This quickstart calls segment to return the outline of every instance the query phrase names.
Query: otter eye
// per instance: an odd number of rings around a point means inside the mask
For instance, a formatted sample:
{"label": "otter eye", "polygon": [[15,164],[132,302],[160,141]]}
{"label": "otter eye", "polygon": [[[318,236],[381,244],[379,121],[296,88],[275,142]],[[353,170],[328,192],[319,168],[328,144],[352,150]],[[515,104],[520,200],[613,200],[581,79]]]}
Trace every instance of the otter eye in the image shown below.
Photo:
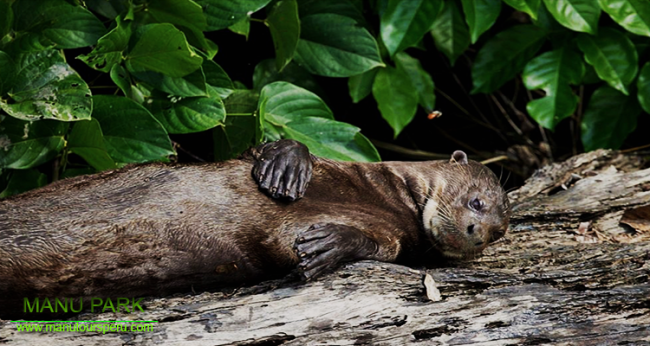
{"label": "otter eye", "polygon": [[477,211],[480,211],[484,205],[484,202],[477,198],[475,198],[471,200],[469,204],[471,208]]}

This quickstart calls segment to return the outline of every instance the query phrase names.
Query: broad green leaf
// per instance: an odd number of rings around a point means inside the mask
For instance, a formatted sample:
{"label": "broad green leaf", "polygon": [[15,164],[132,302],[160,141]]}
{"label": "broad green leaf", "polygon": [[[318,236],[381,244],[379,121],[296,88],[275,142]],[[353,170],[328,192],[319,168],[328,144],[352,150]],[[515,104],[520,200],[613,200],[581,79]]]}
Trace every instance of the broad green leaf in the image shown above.
{"label": "broad green leaf", "polygon": [[373,147],[364,142],[357,127],[334,120],[331,111],[323,101],[314,94],[306,90],[285,82],[277,82],[266,85],[261,91],[258,105],[259,113],[268,137],[276,139],[280,136],[297,140],[308,146],[310,152],[318,156],[339,160],[354,161],[375,161],[379,159]]}
{"label": "broad green leaf", "polygon": [[147,14],[157,21],[159,23],[169,23],[198,31],[204,31],[207,27],[207,23],[206,18],[200,5],[193,1],[189,0],[155,0],[147,3]]}
{"label": "broad green leaf", "polygon": [[121,13],[127,10],[128,2],[121,0],[83,0],[88,9],[105,17],[108,19],[113,20]]}
{"label": "broad green leaf", "polygon": [[122,65],[116,64],[111,68],[110,72],[110,76],[112,80],[120,89],[124,94],[127,98],[132,98],[131,83],[129,74],[126,70]]}
{"label": "broad green leaf", "polygon": [[170,24],[149,24],[143,26],[138,29],[137,34],[138,39],[131,50],[126,57],[127,61],[127,68],[132,71],[138,71],[145,69],[165,74],[171,77],[183,77],[197,70],[201,66],[203,59],[192,51],[187,42],[183,33]]}
{"label": "broad green leaf", "polygon": [[535,21],[537,18],[538,11],[542,0],[504,0],[505,3],[517,10],[526,13],[532,17]]}
{"label": "broad green leaf", "polygon": [[623,143],[626,138],[636,127],[638,115],[642,112],[635,97],[625,96],[620,92],[608,86],[603,86],[595,91],[591,97],[582,119],[581,128],[583,145],[586,151],[591,151],[600,148],[605,148],[618,149]]}
{"label": "broad green leaf", "polygon": [[608,28],[602,28],[597,36],[581,35],[578,38],[578,46],[583,53],[586,61],[595,68],[596,72],[601,79],[605,81],[614,88],[628,95],[627,87],[634,79],[638,71],[638,58],[637,53],[633,44],[624,34],[614,29]]}
{"label": "broad green leaf", "polygon": [[541,54],[529,62],[524,69],[522,78],[527,90],[543,89],[546,97],[530,101],[527,105],[527,110],[531,117],[544,127],[553,130],[560,121],[569,116],[574,112],[578,102],[578,98],[572,91],[569,84],[579,84],[585,72],[585,68],[581,58],[577,53],[567,48],[563,48]]}
{"label": "broad green leaf", "polygon": [[245,36],[246,40],[248,40],[248,38],[250,30],[250,20],[247,16],[245,18],[234,24],[228,27],[228,29],[235,33]]}
{"label": "broad green leaf", "polygon": [[13,85],[14,80],[17,67],[13,59],[9,55],[2,51],[0,51],[0,96],[3,95],[11,89]]}
{"label": "broad green leaf", "polygon": [[456,60],[470,45],[470,35],[469,30],[465,22],[455,1],[446,1],[444,7],[434,22],[431,31],[437,49],[447,56],[452,66],[454,65]]}
{"label": "broad green leaf", "polygon": [[347,77],[362,73],[378,66],[384,66],[379,55],[377,43],[370,33],[365,29],[357,25],[353,19],[334,14],[316,14],[301,18],[301,35],[294,59],[311,73],[331,77]]}
{"label": "broad green leaf", "polygon": [[431,77],[422,67],[419,61],[413,58],[403,51],[395,55],[395,61],[397,68],[409,76],[413,85],[417,91],[418,95],[418,102],[422,108],[429,112],[433,111],[435,107],[434,83]]}
{"label": "broad green leaf", "polygon": [[298,17],[298,8],[296,0],[280,0],[274,5],[270,15],[265,22],[269,27],[274,42],[276,57],[276,65],[278,70],[282,71],[287,64],[292,60],[300,37],[300,21]]}
{"label": "broad green leaf", "polygon": [[201,5],[204,13],[207,19],[208,26],[206,30],[211,31],[224,29],[234,24],[247,17],[249,12],[252,13],[256,12],[268,4],[272,0],[237,0],[239,1],[230,0],[226,1],[222,0],[196,0],[195,2]]}
{"label": "broad green leaf", "polygon": [[12,90],[9,94],[12,101],[0,100],[0,107],[13,117],[26,120],[53,119],[64,121],[73,121],[90,118],[92,107],[91,93],[88,86],[74,70],[65,62],[62,52],[57,50],[47,50],[43,51],[21,54],[15,61],[17,68]]}
{"label": "broad green leaf", "polygon": [[157,0],[147,2],[147,10],[136,12],[138,20],[141,24],[160,23],[169,23],[174,25],[184,33],[188,42],[195,47],[207,53],[212,59],[217,51],[216,45],[212,42],[206,39],[203,33],[207,26],[206,18],[200,5],[191,0]]}
{"label": "broad green leaf", "polygon": [[[320,117],[333,119],[333,114],[327,105],[315,94],[309,91],[286,82],[274,82],[262,88],[258,104],[258,108],[263,120],[270,120],[276,125],[285,125],[290,122],[298,120],[304,117]],[[272,119],[266,119],[266,115],[272,117]]]}
{"label": "broad green leaf", "polygon": [[650,1],[644,0],[598,0],[601,8],[612,17],[612,19],[628,31],[638,35],[646,36],[650,36]]}
{"label": "broad green leaf", "polygon": [[643,66],[641,71],[637,82],[638,96],[638,100],[640,104],[647,113],[650,113],[650,61]]}
{"label": "broad green leaf", "polygon": [[372,91],[372,86],[376,75],[379,69],[377,68],[371,70],[355,76],[349,77],[348,83],[349,93],[354,103],[357,103],[369,95]]}
{"label": "broad green leaf", "polygon": [[140,70],[142,71],[130,71],[134,77],[153,88],[175,96],[186,97],[190,97],[207,96],[207,87],[205,77],[201,69],[199,69],[183,77],[171,77],[157,72]]}
{"label": "broad green leaf", "polygon": [[95,119],[84,121],[76,122],[69,137],[67,146],[70,151],[82,157],[85,161],[98,171],[108,170],[118,167],[108,153],[106,147],[103,134],[101,130],[99,122]]}
{"label": "broad green leaf", "polygon": [[315,14],[331,13],[340,15],[354,19],[358,23],[364,26],[366,22],[363,14],[360,9],[353,4],[350,0],[329,0],[325,1],[321,0],[298,0],[299,13],[300,17],[303,17]]}
{"label": "broad green leaf", "polygon": [[532,25],[518,25],[505,30],[499,33],[485,43],[478,53],[472,69],[473,88],[471,93],[490,93],[496,90],[509,80],[515,77],[531,59],[541,47],[545,39],[545,32],[537,27]]}
{"label": "broad green leaf", "polygon": [[114,65],[122,62],[122,53],[128,46],[129,40],[131,36],[131,21],[124,22],[120,17],[116,17],[116,27],[107,34],[99,39],[93,51],[85,55],[81,55],[77,57],[92,68],[104,72],[109,72]]}
{"label": "broad green leaf", "polygon": [[205,59],[202,67],[202,71],[209,89],[211,89],[216,93],[222,98],[226,98],[232,91],[235,88],[232,81],[229,77],[227,73],[215,62],[211,60]]}
{"label": "broad green leaf", "polygon": [[11,176],[6,188],[0,193],[0,198],[4,198],[44,186],[47,184],[47,176],[35,169],[29,169],[25,170],[13,170]]}
{"label": "broad green leaf", "polygon": [[68,128],[68,124],[64,122],[47,120],[31,122],[24,121],[11,117],[0,115],[0,168],[27,169],[37,166],[53,158],[63,149],[65,142],[64,137]]}
{"label": "broad green leaf", "polygon": [[259,92],[265,85],[278,81],[285,81],[315,93],[321,97],[324,97],[325,93],[310,73],[305,69],[293,62],[289,64],[280,72],[278,71],[274,61],[270,59],[263,60],[256,65],[253,75],[253,88]]}
{"label": "broad green leaf", "polygon": [[134,101],[124,97],[104,95],[95,95],[94,102],[93,118],[99,121],[104,136],[106,148],[110,156],[118,163],[137,163],[162,159],[167,156],[175,154],[166,131],[160,123],[143,107]]}
{"label": "broad green leaf", "polygon": [[250,116],[256,113],[259,101],[259,93],[253,90],[236,90],[224,100],[224,104],[226,112],[228,118],[235,116]]}
{"label": "broad green leaf", "polygon": [[14,22],[14,29],[18,32],[27,32],[45,37],[55,43],[57,47],[67,49],[84,47],[95,44],[99,38],[106,33],[106,29],[98,18],[81,6],[75,6],[64,0],[40,0],[36,1],[17,1],[13,2]]}
{"label": "broad green leaf", "polygon": [[373,84],[372,92],[382,116],[394,130],[394,137],[396,138],[406,125],[410,123],[414,117],[417,108],[418,100],[418,93],[408,75],[400,69],[387,67],[378,71]]}
{"label": "broad green leaf", "polygon": [[291,123],[283,128],[284,132],[283,138],[289,138],[299,141],[307,146],[312,154],[319,156],[341,161],[375,162],[380,160],[379,156],[375,149],[363,135],[359,133],[360,129],[352,125],[345,123],[329,119],[314,117],[306,117]]}
{"label": "broad green leaf", "polygon": [[495,22],[501,10],[501,0],[462,0],[462,4],[465,15],[465,19],[469,27],[471,43],[476,43],[480,35],[489,29]]}
{"label": "broad green leaf", "polygon": [[596,34],[598,29],[598,22],[601,10],[596,0],[544,0],[546,7],[554,18],[563,26],[574,31]]}
{"label": "broad green leaf", "polygon": [[8,1],[0,1],[0,42],[3,37],[9,33],[12,27],[13,21],[13,11],[11,5]]}
{"label": "broad green leaf", "polygon": [[216,94],[212,93],[207,97],[173,98],[163,99],[153,99],[151,103],[148,107],[155,118],[164,126],[168,133],[179,134],[199,132],[224,124],[226,116],[224,105],[221,99]]}
{"label": "broad green leaf", "polygon": [[431,27],[442,6],[442,0],[412,0],[408,1],[396,0],[389,0],[388,5],[380,20],[380,29],[381,37],[390,55],[391,56],[404,49],[419,42],[422,37]]}

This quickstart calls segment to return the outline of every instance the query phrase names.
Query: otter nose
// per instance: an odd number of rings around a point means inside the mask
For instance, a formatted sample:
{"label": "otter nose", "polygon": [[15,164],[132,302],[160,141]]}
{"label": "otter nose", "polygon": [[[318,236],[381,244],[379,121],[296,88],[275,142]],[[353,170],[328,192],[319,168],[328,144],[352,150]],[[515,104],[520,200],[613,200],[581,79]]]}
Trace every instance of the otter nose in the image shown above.
{"label": "otter nose", "polygon": [[467,227],[467,234],[472,238],[470,239],[478,240],[475,242],[475,246],[479,247],[484,245],[485,241],[481,238],[480,231],[480,227],[477,226],[473,224]]}

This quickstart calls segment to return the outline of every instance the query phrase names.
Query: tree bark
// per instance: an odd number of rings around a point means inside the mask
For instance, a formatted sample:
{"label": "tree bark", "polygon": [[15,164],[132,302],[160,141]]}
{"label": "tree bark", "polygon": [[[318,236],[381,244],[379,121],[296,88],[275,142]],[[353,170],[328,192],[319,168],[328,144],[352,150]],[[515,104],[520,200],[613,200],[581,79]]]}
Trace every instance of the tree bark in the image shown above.
{"label": "tree bark", "polygon": [[[294,276],[228,292],[203,293],[145,300],[146,312],[127,314],[81,314],[72,320],[157,320],[155,331],[140,333],[26,333],[15,330],[17,323],[3,322],[0,328],[0,341],[14,345],[50,344],[55,345],[301,345],[324,344],[349,345],[401,345],[415,343],[430,345],[536,345],[540,344],[571,345],[638,345],[650,343],[650,169],[643,169],[640,158],[601,150],[577,156],[563,163],[550,165],[540,170],[521,188],[510,193],[513,215],[508,235],[485,251],[484,255],[473,261],[447,264],[443,267],[425,270],[393,264],[365,261],[349,264],[312,282],[301,282]],[[424,284],[427,274],[435,281],[442,300],[431,301],[433,288]]]}

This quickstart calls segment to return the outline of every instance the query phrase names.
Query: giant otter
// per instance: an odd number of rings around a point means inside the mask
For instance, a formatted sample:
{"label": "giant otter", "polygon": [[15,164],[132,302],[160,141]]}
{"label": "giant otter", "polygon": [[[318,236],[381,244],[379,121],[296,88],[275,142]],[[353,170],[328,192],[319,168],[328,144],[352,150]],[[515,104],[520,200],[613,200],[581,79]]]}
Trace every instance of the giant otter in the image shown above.
{"label": "giant otter", "polygon": [[[390,262],[401,261],[418,254],[441,255],[452,258],[471,258],[506,232],[510,212],[507,198],[496,177],[488,168],[467,158],[463,152],[456,151],[449,161],[362,163],[334,161],[310,156],[303,145],[292,140],[262,146],[243,159],[200,165],[147,164],[61,181],[49,186],[0,201],[0,296],[6,299],[40,296],[55,297],[141,296],[194,288],[247,283],[280,276],[298,267],[308,280],[344,261],[368,259]],[[276,197],[285,197],[293,201],[272,199],[260,192],[251,174],[251,164],[261,187]]]}

